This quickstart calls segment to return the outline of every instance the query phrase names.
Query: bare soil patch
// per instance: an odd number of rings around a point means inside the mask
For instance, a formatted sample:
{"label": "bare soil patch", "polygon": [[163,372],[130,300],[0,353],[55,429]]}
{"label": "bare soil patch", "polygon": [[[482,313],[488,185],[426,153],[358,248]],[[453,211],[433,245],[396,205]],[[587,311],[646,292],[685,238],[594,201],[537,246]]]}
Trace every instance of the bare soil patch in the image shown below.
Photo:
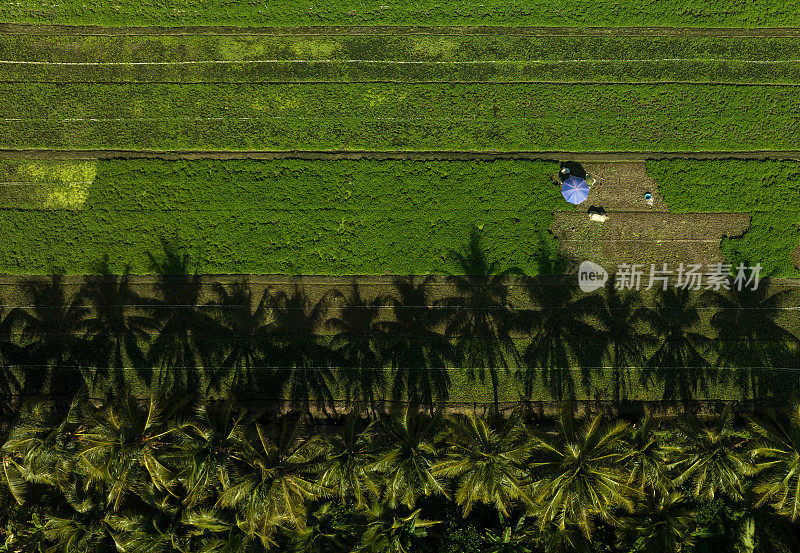
{"label": "bare soil patch", "polygon": [[723,262],[724,258],[720,250],[720,241],[725,236],[739,236],[749,228],[750,215],[742,213],[704,213],[674,214],[663,212],[609,211],[607,221],[603,223],[591,221],[586,213],[556,212],[552,231],[559,241],[561,252],[576,264],[584,260],[591,260],[609,268],[622,264],[680,263],[707,264]]}
{"label": "bare soil patch", "polygon": [[[576,207],[576,211],[585,211],[589,205],[602,207],[607,211],[643,212],[652,211],[669,211],[659,192],[656,181],[647,175],[645,163],[641,162],[627,162],[613,163],[591,162],[583,165],[587,173],[597,181],[592,187],[588,201]],[[650,193],[652,197],[652,205],[645,200],[645,193]]]}

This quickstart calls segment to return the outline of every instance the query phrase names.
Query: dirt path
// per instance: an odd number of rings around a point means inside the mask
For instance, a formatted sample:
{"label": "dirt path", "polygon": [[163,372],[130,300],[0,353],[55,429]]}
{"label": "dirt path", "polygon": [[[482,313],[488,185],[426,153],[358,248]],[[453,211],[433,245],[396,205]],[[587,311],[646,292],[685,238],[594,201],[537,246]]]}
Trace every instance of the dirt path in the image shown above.
{"label": "dirt path", "polygon": [[571,36],[656,36],[721,37],[800,37],[800,28],[791,27],[781,28],[683,28],[661,27],[542,27],[464,26],[321,26],[265,27],[199,26],[160,27],[156,26],[118,27],[53,25],[39,25],[0,23],[0,33],[8,34],[55,35],[153,35],[335,35],[339,34],[360,35],[432,35],[441,36],[456,35],[460,36],[481,35]]}
{"label": "dirt path", "polygon": [[252,159],[355,160],[359,159],[431,161],[438,160],[486,160],[499,159],[573,161],[584,163],[602,163],[641,162],[651,159],[686,159],[709,160],[731,159],[754,160],[800,160],[800,150],[728,151],[665,151],[661,152],[645,151],[594,152],[578,151],[403,151],[345,150],[312,151],[308,150],[265,151],[249,150],[127,150],[116,149],[88,150],[12,149],[0,149],[0,159],[106,159],[121,158],[126,159],[153,158],[170,160],[213,159]]}

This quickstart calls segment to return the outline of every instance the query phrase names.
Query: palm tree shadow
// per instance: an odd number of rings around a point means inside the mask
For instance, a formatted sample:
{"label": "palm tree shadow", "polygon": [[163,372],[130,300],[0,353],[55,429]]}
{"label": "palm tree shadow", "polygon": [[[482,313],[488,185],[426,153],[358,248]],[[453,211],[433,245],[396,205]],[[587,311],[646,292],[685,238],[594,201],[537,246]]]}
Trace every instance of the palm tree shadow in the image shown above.
{"label": "palm tree shadow", "polygon": [[24,370],[19,366],[21,349],[15,335],[15,317],[4,308],[5,302],[0,298],[0,417],[5,417],[8,421],[21,406],[22,393],[24,385]]}
{"label": "palm tree shadow", "polygon": [[318,332],[325,319],[329,298],[325,296],[313,303],[296,281],[291,292],[279,291],[271,295],[270,304],[274,318],[269,328],[271,338],[276,347],[276,353],[271,362],[274,387],[281,391],[281,396],[287,396],[292,407],[312,416],[312,406],[326,414],[331,410],[336,411],[332,389],[336,383],[331,365],[332,359],[331,351],[326,339]]}
{"label": "palm tree shadow", "polygon": [[340,301],[339,315],[326,319],[325,327],[336,332],[331,341],[331,346],[335,360],[339,368],[340,380],[345,392],[345,399],[348,404],[357,406],[368,405],[373,416],[383,409],[382,398],[386,389],[386,379],[381,351],[377,318],[380,316],[380,308],[386,304],[387,298],[380,295],[370,300],[363,298],[355,277],[351,284],[350,294],[346,296],[339,291],[333,291],[331,298]]}
{"label": "palm tree shadow", "polygon": [[190,393],[197,394],[202,389],[203,369],[199,362],[201,357],[198,345],[203,336],[213,333],[216,329],[214,321],[207,315],[197,310],[201,303],[202,280],[192,265],[189,253],[181,253],[174,245],[162,240],[163,256],[159,258],[149,253],[150,269],[158,276],[153,286],[155,297],[144,299],[145,310],[158,327],[158,334],[151,342],[148,354],[148,364],[155,369],[156,377],[152,384],[170,394]]}
{"label": "palm tree shadow", "polygon": [[791,303],[795,292],[785,289],[776,291],[770,280],[764,278],[756,289],[740,288],[729,281],[730,289],[710,290],[703,295],[704,303],[714,307],[715,311],[710,320],[710,325],[718,332],[714,342],[717,361],[721,376],[731,375],[741,395],[741,399],[755,401],[788,401],[798,395],[798,379],[786,379],[782,369],[791,365],[792,349],[797,347],[798,339],[776,321],[784,306]]}
{"label": "palm tree shadow", "polygon": [[473,226],[466,252],[451,251],[450,255],[459,272],[447,278],[458,294],[439,301],[439,305],[448,308],[449,314],[445,333],[454,340],[458,358],[466,367],[470,379],[484,381],[488,375],[491,382],[495,413],[499,408],[500,373],[508,371],[509,367],[519,363],[519,354],[511,334],[514,324],[512,306],[509,298],[508,277],[512,275],[523,275],[522,271],[516,267],[501,269],[498,261],[490,261],[486,255],[479,230]]}
{"label": "palm tree shadow", "polygon": [[434,307],[430,287],[434,280],[432,276],[423,277],[407,276],[394,279],[395,296],[389,299],[394,315],[394,320],[378,322],[374,327],[381,332],[377,348],[383,363],[392,368],[392,398],[395,403],[406,401],[414,408],[424,407],[433,412],[438,404],[445,402],[449,399],[450,380],[448,366],[456,360],[455,351],[450,341],[441,332],[444,320],[444,312]]}
{"label": "palm tree shadow", "polygon": [[[155,329],[159,328],[155,319],[140,312],[142,298],[131,287],[129,269],[125,269],[121,275],[113,274],[107,255],[98,266],[98,274],[87,276],[79,295],[92,307],[85,322],[88,345],[90,352],[90,363],[94,370],[91,389],[97,389],[100,384],[106,394],[116,394],[127,388],[143,383],[149,386],[151,373],[148,369],[146,347]],[[135,370],[132,375],[129,368]]]}
{"label": "palm tree shadow", "polygon": [[542,277],[530,279],[527,284],[528,297],[532,307],[521,312],[518,318],[518,326],[529,334],[530,340],[523,353],[525,368],[522,374],[525,398],[532,401],[537,378],[541,378],[550,398],[559,402],[578,399],[578,383],[575,378],[576,370],[580,371],[583,387],[590,391],[593,386],[593,376],[591,368],[598,363],[598,344],[600,333],[598,328],[590,322],[590,317],[602,311],[603,306],[601,298],[596,295],[580,295],[575,278],[567,277],[553,278]]}
{"label": "palm tree shadow", "polygon": [[613,279],[609,279],[602,296],[602,306],[594,314],[600,325],[599,339],[595,351],[597,355],[596,363],[605,373],[608,368],[610,379],[612,399],[618,408],[622,403],[632,399],[631,394],[639,378],[634,378],[644,365],[648,348],[654,344],[655,339],[643,332],[643,326],[649,315],[649,310],[637,291],[622,291],[617,288]]}
{"label": "palm tree shadow", "polygon": [[216,299],[205,304],[214,321],[215,332],[200,343],[199,348],[205,367],[212,367],[207,372],[206,394],[217,393],[238,396],[245,394],[252,395],[253,390],[269,390],[270,376],[266,369],[267,357],[274,357],[276,353],[269,334],[270,314],[270,292],[267,288],[255,302],[252,288],[246,277],[228,286],[217,282],[213,288]]}
{"label": "palm tree shadow", "polygon": [[667,401],[680,401],[687,405],[698,401],[698,392],[707,395],[715,374],[709,370],[708,355],[711,343],[711,339],[702,332],[701,321],[695,300],[691,297],[690,291],[684,288],[670,288],[658,292],[654,308],[646,312],[645,318],[658,342],[655,350],[646,363],[646,367],[642,374],[642,383],[646,386],[656,380],[663,388],[662,398]]}
{"label": "palm tree shadow", "polygon": [[83,370],[88,364],[88,349],[84,336],[88,311],[83,305],[79,294],[68,296],[64,283],[64,275],[54,275],[47,278],[31,278],[22,282],[19,288],[26,307],[15,307],[9,314],[12,324],[19,329],[23,342],[19,354],[20,365],[25,368],[24,394],[55,393],[62,395],[72,395],[82,386],[82,380],[91,380],[92,376]]}

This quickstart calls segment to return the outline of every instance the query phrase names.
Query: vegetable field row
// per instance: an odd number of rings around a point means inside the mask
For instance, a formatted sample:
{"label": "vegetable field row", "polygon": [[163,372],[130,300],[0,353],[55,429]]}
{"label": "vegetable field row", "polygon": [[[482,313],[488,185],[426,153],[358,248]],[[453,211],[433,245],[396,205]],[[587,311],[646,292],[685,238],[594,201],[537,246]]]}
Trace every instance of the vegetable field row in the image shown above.
{"label": "vegetable field row", "polygon": [[[289,161],[270,162],[228,161],[169,162],[140,160],[99,162],[91,170],[73,162],[26,162],[6,164],[1,181],[19,183],[0,187],[0,225],[4,246],[0,255],[0,273],[94,273],[106,254],[113,270],[121,271],[128,265],[133,273],[152,272],[149,255],[160,252],[163,240],[190,254],[200,273],[322,274],[445,273],[454,270],[448,251],[464,247],[472,225],[479,226],[497,258],[506,266],[517,265],[535,274],[543,249],[553,251],[552,237],[546,232],[561,196],[549,179],[558,169],[553,163],[504,161],[489,162]],[[95,173],[91,183],[81,188],[74,180]]]}
{"label": "vegetable field row", "polygon": [[481,150],[622,150],[667,151],[796,149],[799,136],[800,95],[791,87],[691,85],[417,84],[200,85],[0,84],[0,148],[254,149]]}
{"label": "vegetable field row", "polygon": [[477,4],[463,0],[444,2],[426,0],[410,3],[397,0],[367,0],[357,3],[340,0],[320,3],[309,0],[279,0],[267,3],[214,0],[186,0],[179,3],[150,0],[95,0],[87,2],[72,1],[56,3],[43,0],[19,0],[5,3],[0,8],[0,21],[82,25],[152,25],[167,26],[190,25],[270,26],[305,25],[535,25],[563,27],[622,26],[727,27],[773,27],[800,26],[800,15],[793,4],[776,0],[752,0],[745,2],[730,0],[710,0],[700,3],[683,0],[671,2],[639,2],[632,0],[573,1],[568,4],[557,0],[528,0],[523,3],[489,0]]}
{"label": "vegetable field row", "polygon": [[681,160],[648,161],[648,173],[657,180],[665,202],[675,212],[746,212],[751,214],[751,229],[740,238],[723,240],[722,251],[729,260],[737,262],[761,263],[768,274],[781,277],[797,277],[797,271],[790,255],[800,244],[800,215],[797,210],[797,200],[800,196],[800,162],[754,161],[740,161],[734,160],[701,162]]}
{"label": "vegetable field row", "polygon": [[0,64],[4,80],[26,82],[246,82],[395,80],[416,81],[644,81],[692,81],[778,83],[800,83],[800,41],[794,38],[712,37],[580,37],[502,36],[450,37],[374,35],[368,36],[333,35],[324,37],[294,36],[165,36],[73,37],[1,35],[0,40]]}

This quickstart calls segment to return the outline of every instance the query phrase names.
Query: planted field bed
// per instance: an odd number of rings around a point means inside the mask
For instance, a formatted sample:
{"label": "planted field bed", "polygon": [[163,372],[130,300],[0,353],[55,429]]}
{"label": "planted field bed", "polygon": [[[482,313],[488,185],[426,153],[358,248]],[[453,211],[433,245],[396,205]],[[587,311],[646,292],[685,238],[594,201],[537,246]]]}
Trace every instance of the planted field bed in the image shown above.
{"label": "planted field bed", "polygon": [[722,27],[780,27],[800,25],[800,18],[792,5],[776,0],[757,0],[741,4],[732,0],[715,0],[699,5],[690,1],[641,3],[631,0],[591,2],[585,0],[567,5],[554,0],[510,4],[501,0],[492,0],[476,5],[465,0],[443,3],[427,0],[411,4],[399,1],[373,0],[357,3],[341,1],[321,4],[307,0],[297,2],[282,0],[265,5],[238,0],[233,2],[197,0],[176,3],[124,0],[97,0],[87,3],[74,2],[48,3],[41,0],[23,0],[4,4],[0,9],[0,20],[21,23],[122,26],[127,25],[151,25],[166,26],[189,25],[270,26],[301,25],[537,25],[562,27],[627,26]]}
{"label": "planted field bed", "polygon": [[797,201],[800,196],[800,162],[727,160],[715,161],[661,160],[647,162],[647,173],[656,179],[665,202],[672,211],[681,213],[700,212],[737,212],[751,214],[750,229],[740,237],[732,236],[722,242],[722,252],[730,262],[762,263],[765,273],[776,277],[797,277],[798,269],[792,261],[792,254],[800,243],[800,214],[798,214]]}
{"label": "planted field bed", "polygon": [[36,82],[132,82],[215,83],[402,81],[476,81],[631,82],[800,83],[800,42],[794,37],[574,36],[487,35],[483,36],[420,36],[331,34],[323,36],[224,36],[216,35],[158,36],[54,36],[0,35],[0,65],[3,81]]}
{"label": "planted field bed", "polygon": [[493,36],[461,37],[333,34],[329,36],[50,37],[5,35],[0,38],[0,65],[5,79],[0,84],[0,147],[56,149],[381,150],[621,151],[792,150],[797,145],[800,95],[794,93],[800,74],[800,48],[796,39],[739,37],[589,37]]}
{"label": "planted field bed", "polygon": [[547,230],[562,199],[549,177],[559,169],[555,163],[517,161],[463,162],[349,161],[120,161],[34,161],[6,162],[0,180],[0,221],[4,246],[0,254],[0,271],[21,274],[62,272],[80,274],[97,272],[101,260],[107,255],[112,271],[153,272],[149,254],[158,254],[166,242],[190,255],[200,273],[317,274],[404,274],[445,273],[456,270],[447,253],[468,243],[471,226],[479,227],[500,261],[506,266],[517,265],[532,274],[537,272],[542,249],[549,251],[553,243]]}
{"label": "planted field bed", "polygon": [[337,149],[394,150],[628,150],[665,151],[794,149],[800,137],[796,119],[800,106],[800,96],[780,87],[695,85],[601,85],[567,86],[548,84],[298,84],[286,85],[222,84],[173,85],[169,84],[13,84],[0,84],[0,94],[6,100],[0,107],[0,147],[66,149],[197,149],[314,150]]}

